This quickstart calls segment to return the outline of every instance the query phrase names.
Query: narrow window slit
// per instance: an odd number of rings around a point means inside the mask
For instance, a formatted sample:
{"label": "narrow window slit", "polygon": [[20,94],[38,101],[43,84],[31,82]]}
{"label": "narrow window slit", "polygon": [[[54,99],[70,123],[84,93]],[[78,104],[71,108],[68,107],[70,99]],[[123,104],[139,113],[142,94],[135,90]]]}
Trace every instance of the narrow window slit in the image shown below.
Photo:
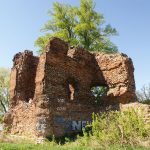
{"label": "narrow window slit", "polygon": [[75,89],[73,85],[71,84],[69,84],[69,98],[70,100],[74,100]]}

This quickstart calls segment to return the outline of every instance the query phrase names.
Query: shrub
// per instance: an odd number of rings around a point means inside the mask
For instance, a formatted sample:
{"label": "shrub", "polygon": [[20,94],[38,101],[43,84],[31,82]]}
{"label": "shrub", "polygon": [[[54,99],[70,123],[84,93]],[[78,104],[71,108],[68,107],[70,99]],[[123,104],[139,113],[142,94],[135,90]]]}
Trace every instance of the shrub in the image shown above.
{"label": "shrub", "polygon": [[0,124],[3,123],[3,115],[0,115]]}
{"label": "shrub", "polygon": [[[133,109],[127,109],[129,110],[121,111],[115,111],[105,112],[98,114],[93,114],[93,119],[92,123],[86,126],[86,128],[92,127],[92,130],[89,132],[83,131],[86,132],[84,135],[82,143],[85,145],[86,141],[85,143],[86,138],[89,145],[90,144],[93,142],[97,144],[103,145],[120,144],[124,144],[139,145],[139,142],[141,142],[149,139],[150,133],[150,124],[146,123],[144,120],[144,116]],[[88,136],[90,138],[87,138],[87,134]]]}

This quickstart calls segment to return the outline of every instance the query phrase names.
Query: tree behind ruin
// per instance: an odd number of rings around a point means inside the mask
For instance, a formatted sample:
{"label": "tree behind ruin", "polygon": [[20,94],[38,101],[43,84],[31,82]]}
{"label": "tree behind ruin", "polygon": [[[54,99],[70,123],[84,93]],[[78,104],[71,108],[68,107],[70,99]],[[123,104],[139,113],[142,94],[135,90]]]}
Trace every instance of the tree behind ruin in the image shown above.
{"label": "tree behind ruin", "polygon": [[9,95],[8,88],[9,90],[9,73],[10,73],[9,69],[4,68],[0,68],[0,114],[6,113],[8,107]]}
{"label": "tree behind ruin", "polygon": [[48,12],[48,14],[51,18],[51,19],[47,21],[44,25],[42,29],[45,33],[43,36],[38,37],[36,41],[35,40],[35,45],[39,47],[38,53],[39,52],[43,52],[47,43],[49,38],[52,37],[56,37],[60,38],[64,40],[72,45],[79,45],[84,48],[91,51],[100,51],[111,52],[115,52],[117,51],[117,47],[110,41],[109,37],[117,34],[116,28],[112,28],[110,24],[106,25],[103,23],[105,23],[104,16],[100,13],[95,11],[95,3],[91,0],[80,0],[80,5],[79,7],[71,6],[73,5],[63,4],[58,2],[54,2],[53,5],[53,10]]}

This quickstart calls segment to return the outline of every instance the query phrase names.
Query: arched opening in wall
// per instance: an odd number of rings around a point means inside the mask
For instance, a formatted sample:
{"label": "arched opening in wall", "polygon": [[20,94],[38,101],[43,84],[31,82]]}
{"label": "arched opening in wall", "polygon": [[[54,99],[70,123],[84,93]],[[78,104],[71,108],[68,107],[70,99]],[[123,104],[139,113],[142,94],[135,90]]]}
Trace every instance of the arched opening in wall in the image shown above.
{"label": "arched opening in wall", "polygon": [[77,83],[73,78],[69,78],[67,81],[67,86],[68,96],[69,100],[74,100],[76,96],[77,88]]}
{"label": "arched opening in wall", "polygon": [[102,99],[103,96],[107,93],[108,89],[108,87],[106,86],[94,86],[91,88],[91,92],[92,94],[95,98],[95,103],[100,103]]}

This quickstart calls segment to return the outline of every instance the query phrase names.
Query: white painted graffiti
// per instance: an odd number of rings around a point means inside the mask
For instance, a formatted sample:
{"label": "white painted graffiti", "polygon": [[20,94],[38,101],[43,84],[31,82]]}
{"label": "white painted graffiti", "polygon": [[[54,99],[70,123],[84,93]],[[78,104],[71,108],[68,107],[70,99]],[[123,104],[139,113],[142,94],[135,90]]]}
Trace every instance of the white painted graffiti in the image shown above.
{"label": "white painted graffiti", "polygon": [[82,130],[82,127],[83,129],[86,125],[88,121],[72,121],[72,130]]}
{"label": "white painted graffiti", "polygon": [[61,99],[58,99],[59,104],[60,103],[64,103],[65,101],[66,100],[59,98]]}
{"label": "white painted graffiti", "polygon": [[66,109],[66,107],[57,107],[57,111],[65,111]]}
{"label": "white painted graffiti", "polygon": [[[66,107],[62,106],[60,106],[55,109],[58,111],[65,111],[66,109]],[[59,98],[58,100],[57,98],[58,103],[65,103],[65,100],[63,98]]]}

